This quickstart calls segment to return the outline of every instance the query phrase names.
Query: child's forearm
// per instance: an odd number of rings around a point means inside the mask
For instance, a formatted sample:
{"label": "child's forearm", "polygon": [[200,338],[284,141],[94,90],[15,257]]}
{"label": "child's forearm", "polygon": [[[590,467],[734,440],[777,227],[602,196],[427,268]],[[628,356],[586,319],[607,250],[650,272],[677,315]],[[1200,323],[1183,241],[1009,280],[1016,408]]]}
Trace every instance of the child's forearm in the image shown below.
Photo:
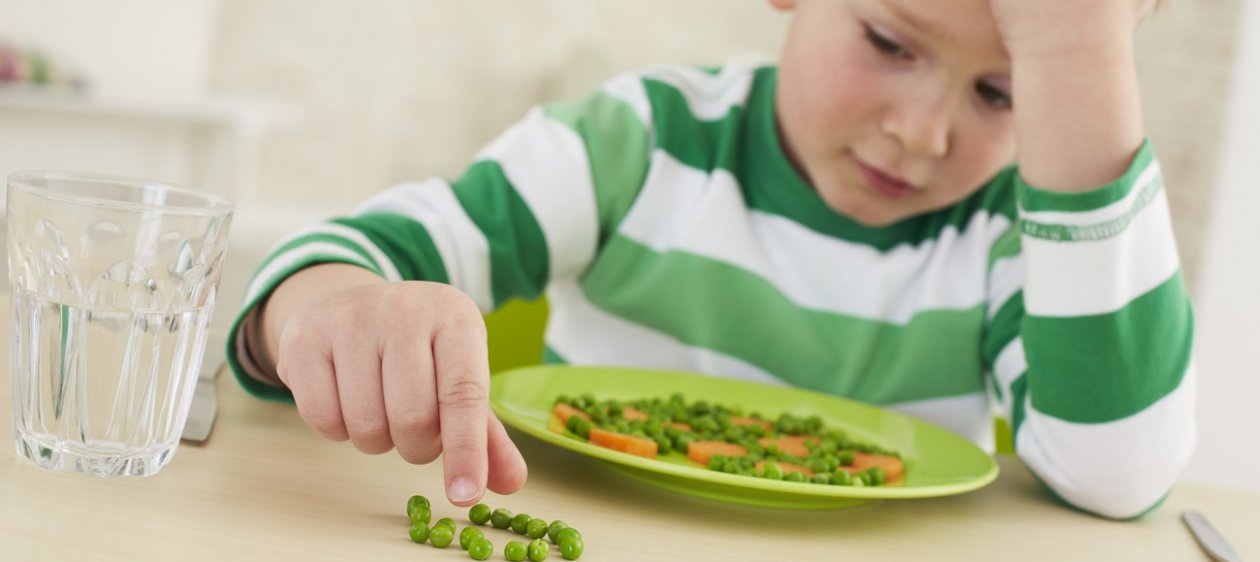
{"label": "child's forearm", "polygon": [[301,270],[285,280],[260,307],[257,323],[246,337],[252,357],[265,372],[274,374],[279,353],[280,335],[288,319],[302,306],[321,296],[352,287],[388,282],[371,271],[358,266],[339,263],[328,263],[314,266]]}
{"label": "child's forearm", "polygon": [[[1101,186],[1118,178],[1125,171],[1144,139],[1134,58],[1133,31],[1137,16],[1126,0],[1107,0],[1059,8],[1045,8],[1044,12],[1023,16],[1021,28],[1008,41],[1012,64],[1013,103],[1020,173],[1031,186],[1056,191],[1082,191]],[[1030,25],[1040,19],[1042,25]]]}

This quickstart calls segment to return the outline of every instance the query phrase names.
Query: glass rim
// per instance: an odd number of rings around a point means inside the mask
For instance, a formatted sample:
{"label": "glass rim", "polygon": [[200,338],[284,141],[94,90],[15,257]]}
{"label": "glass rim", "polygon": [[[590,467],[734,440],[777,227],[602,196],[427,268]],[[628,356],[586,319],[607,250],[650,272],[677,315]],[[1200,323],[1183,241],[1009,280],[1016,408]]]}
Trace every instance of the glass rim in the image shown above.
{"label": "glass rim", "polygon": [[[39,197],[72,203],[124,210],[151,211],[188,215],[211,216],[224,216],[232,214],[236,204],[220,194],[164,181],[117,175],[83,172],[48,170],[29,170],[10,173],[7,177],[7,186]],[[88,183],[110,183],[132,189],[150,187],[155,187],[203,201],[205,205],[156,204],[122,200],[77,193],[69,194],[34,184],[33,180],[59,180],[82,181]]]}

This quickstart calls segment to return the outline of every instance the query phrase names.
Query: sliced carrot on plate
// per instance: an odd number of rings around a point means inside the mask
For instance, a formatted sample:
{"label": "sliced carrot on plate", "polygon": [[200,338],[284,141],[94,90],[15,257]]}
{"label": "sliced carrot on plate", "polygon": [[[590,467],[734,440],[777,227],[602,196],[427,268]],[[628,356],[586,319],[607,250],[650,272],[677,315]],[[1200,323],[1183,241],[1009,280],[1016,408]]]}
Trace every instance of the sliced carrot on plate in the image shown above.
{"label": "sliced carrot on plate", "polygon": [[764,437],[758,440],[758,444],[768,448],[774,444],[779,451],[795,456],[804,457],[809,455],[810,450],[806,445],[806,441],[816,444],[820,441],[817,437],[801,435],[793,435],[774,438],[772,437]]}
{"label": "sliced carrot on plate", "polygon": [[769,430],[773,428],[773,424],[766,420],[745,416],[731,416],[730,421],[732,425],[744,427],[758,425],[764,429]]}
{"label": "sliced carrot on plate", "polygon": [[626,420],[633,421],[645,421],[650,417],[647,413],[632,407],[626,407],[622,408],[622,415]]}
{"label": "sliced carrot on plate", "polygon": [[689,459],[702,465],[708,466],[710,459],[713,455],[722,455],[728,457],[745,456],[748,452],[746,448],[740,445],[723,441],[711,440],[700,440],[691,442],[688,447],[687,455]]}
{"label": "sliced carrot on plate", "polygon": [[877,466],[883,467],[886,482],[898,481],[904,473],[904,465],[901,459],[893,456],[873,454],[854,451],[854,461],[852,465],[839,467],[853,474]]}
{"label": "sliced carrot on plate", "polygon": [[553,408],[553,415],[559,418],[562,423],[567,424],[568,420],[571,416],[576,415],[590,422],[591,418],[590,415],[579,409],[563,403],[557,403]]}
{"label": "sliced carrot on plate", "polygon": [[583,411],[564,403],[556,403],[553,408],[551,417],[548,424],[548,429],[553,432],[558,433],[564,433],[568,422],[569,418],[575,415],[590,422],[591,417]]}
{"label": "sliced carrot on plate", "polygon": [[647,458],[655,458],[658,451],[658,444],[653,440],[606,430],[596,427],[591,427],[589,435],[589,442],[595,445]]}
{"label": "sliced carrot on plate", "polygon": [[692,432],[693,430],[692,426],[684,422],[670,422],[669,425],[673,427],[682,431],[688,432]]}

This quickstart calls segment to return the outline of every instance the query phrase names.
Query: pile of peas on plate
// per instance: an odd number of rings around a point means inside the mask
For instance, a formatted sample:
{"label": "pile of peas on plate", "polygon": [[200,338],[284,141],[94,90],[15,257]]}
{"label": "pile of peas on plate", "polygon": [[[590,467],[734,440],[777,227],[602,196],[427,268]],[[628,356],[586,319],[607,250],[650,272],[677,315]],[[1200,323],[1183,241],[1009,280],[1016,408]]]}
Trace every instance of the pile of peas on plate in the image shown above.
{"label": "pile of peas on plate", "polygon": [[[502,508],[492,510],[487,504],[480,503],[469,509],[468,518],[474,525],[483,526],[488,523],[494,528],[508,530],[531,539],[528,544],[517,541],[509,541],[503,551],[505,559],[514,562],[524,561],[541,562],[548,558],[551,543],[556,545],[565,560],[577,560],[584,552],[584,544],[580,532],[560,520],[554,520],[549,524],[541,518],[535,518],[523,513],[514,515],[509,510]],[[433,547],[446,548],[456,539],[456,526],[454,520],[448,517],[441,519],[429,528],[432,515],[430,501],[422,495],[414,495],[407,501],[407,512],[411,525],[409,532],[411,540],[417,543],[429,542]],[[466,526],[458,534],[459,545],[475,560],[487,560],[494,554],[494,545],[477,526]]]}
{"label": "pile of peas on plate", "polygon": [[[667,399],[599,400],[589,393],[576,397],[560,396],[555,403],[577,414],[564,419],[564,429],[589,441],[592,427],[655,443],[659,455],[675,451],[705,464],[710,470],[768,479],[807,483],[861,487],[883,485],[889,477],[881,465],[858,470],[854,468],[855,453],[900,458],[899,454],[874,445],[853,440],[842,430],[825,427],[820,416],[797,416],[786,412],[771,420],[756,413],[747,414],[739,407],[729,407],[702,400],[688,403],[680,393],[675,393]],[[701,448],[716,448],[714,444],[729,443],[736,454],[696,455],[692,445],[698,442]],[[813,475],[808,475],[800,469],[806,469]]]}

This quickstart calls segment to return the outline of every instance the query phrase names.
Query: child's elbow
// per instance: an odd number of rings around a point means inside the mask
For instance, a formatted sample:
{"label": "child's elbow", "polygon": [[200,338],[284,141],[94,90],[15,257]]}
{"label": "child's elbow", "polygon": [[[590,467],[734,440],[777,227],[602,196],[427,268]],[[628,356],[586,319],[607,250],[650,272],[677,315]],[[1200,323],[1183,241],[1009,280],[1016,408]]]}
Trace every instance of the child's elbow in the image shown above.
{"label": "child's elbow", "polygon": [[1195,445],[1194,396],[1192,376],[1187,376],[1181,387],[1146,409],[1122,420],[1100,424],[1077,424],[1038,414],[1030,414],[1019,431],[1016,446],[1019,455],[1043,484],[1061,501],[1076,509],[1107,518],[1121,520],[1138,518],[1158,506],[1171,490],[1189,462]]}
{"label": "child's elbow", "polygon": [[1188,454],[1185,459],[1167,459],[1156,466],[1122,462],[1109,463],[1105,460],[1096,470],[1080,472],[1069,479],[1053,483],[1046,479],[1042,479],[1045,485],[1057,499],[1069,507],[1094,515],[1113,520],[1135,520],[1156,509],[1171,491],[1188,459]]}

